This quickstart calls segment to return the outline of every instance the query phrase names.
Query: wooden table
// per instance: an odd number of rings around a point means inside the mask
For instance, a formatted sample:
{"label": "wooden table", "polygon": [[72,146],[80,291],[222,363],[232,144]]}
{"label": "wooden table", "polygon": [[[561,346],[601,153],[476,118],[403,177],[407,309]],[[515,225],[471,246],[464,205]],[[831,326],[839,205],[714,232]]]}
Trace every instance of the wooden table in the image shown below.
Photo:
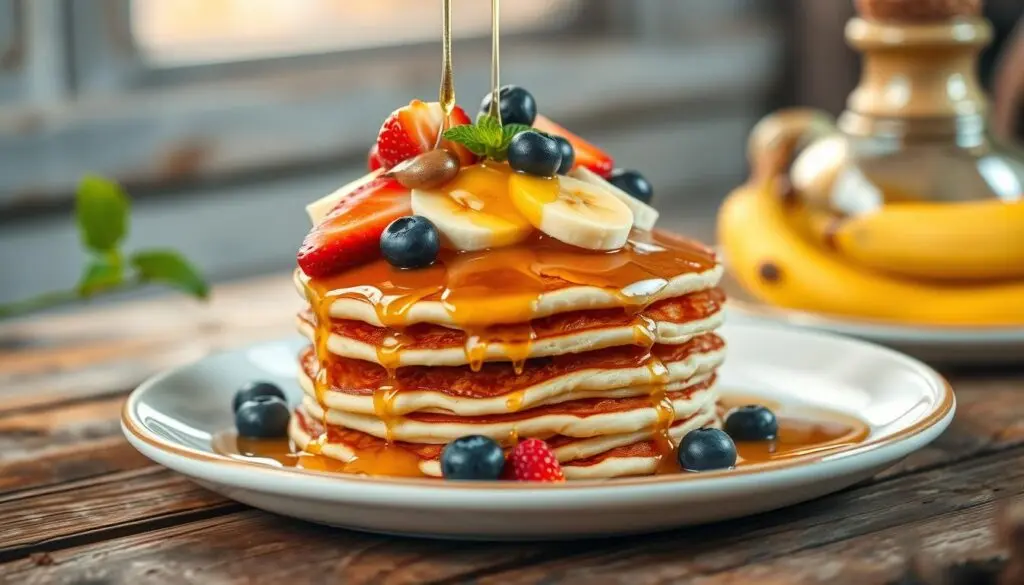
{"label": "wooden table", "polygon": [[0,583],[300,583],[387,584],[424,583],[637,585],[675,583],[723,584],[884,583],[899,578],[913,554],[930,567],[944,567],[964,561],[986,562],[1002,554],[993,521],[998,511],[1024,494],[1024,371],[947,372],[957,392],[960,408],[951,429],[933,445],[871,481],[820,500],[755,517],[666,534],[585,542],[496,544],[437,542],[369,535],[324,528],[263,513],[215,495],[141,457],[123,440],[117,419],[125,396],[140,380],[161,369],[193,360],[216,350],[291,334],[297,300],[285,275],[220,287],[209,306],[173,296],[0,324]]}

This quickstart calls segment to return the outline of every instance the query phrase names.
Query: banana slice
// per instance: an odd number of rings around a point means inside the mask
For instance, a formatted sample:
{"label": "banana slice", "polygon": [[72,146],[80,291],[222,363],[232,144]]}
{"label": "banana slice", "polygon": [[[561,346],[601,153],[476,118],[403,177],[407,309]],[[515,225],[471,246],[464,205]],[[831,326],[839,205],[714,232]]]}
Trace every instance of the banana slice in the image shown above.
{"label": "banana slice", "polygon": [[549,236],[571,245],[593,250],[615,250],[625,245],[634,220],[633,213],[627,205],[606,189],[571,177],[543,178],[520,174],[511,176],[509,187],[510,199],[532,225]]}
{"label": "banana slice", "polygon": [[306,211],[311,221],[314,226],[318,225],[330,211],[332,211],[343,198],[377,178],[384,173],[384,169],[378,169],[345,185],[328,195],[306,206]]}
{"label": "banana slice", "polygon": [[579,180],[605,189],[626,205],[633,213],[633,226],[644,231],[649,231],[653,228],[659,217],[659,212],[645,203],[631,196],[623,190],[608,182],[603,177],[584,167],[579,167],[572,170],[568,175]]}
{"label": "banana slice", "polygon": [[490,163],[485,163],[463,168],[455,179],[438,190],[412,190],[412,208],[414,213],[425,217],[435,224],[446,246],[463,251],[471,251],[508,246],[522,241],[534,232],[533,227],[509,200],[509,184],[510,172]]}

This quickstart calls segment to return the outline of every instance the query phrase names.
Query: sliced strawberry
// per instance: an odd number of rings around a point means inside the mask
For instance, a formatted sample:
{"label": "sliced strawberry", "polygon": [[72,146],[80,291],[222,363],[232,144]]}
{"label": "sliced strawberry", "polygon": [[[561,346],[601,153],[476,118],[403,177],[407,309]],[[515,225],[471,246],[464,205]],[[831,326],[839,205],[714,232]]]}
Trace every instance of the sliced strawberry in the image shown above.
{"label": "sliced strawberry", "polygon": [[371,172],[383,167],[384,165],[379,156],[378,146],[375,144],[371,148],[368,154],[368,168]]}
{"label": "sliced strawberry", "polygon": [[373,259],[380,257],[380,237],[385,228],[394,220],[412,214],[410,192],[393,179],[382,177],[370,182],[345,197],[305,238],[297,256],[298,264],[305,274],[312,277],[325,277]]}
{"label": "sliced strawberry", "polygon": [[[389,169],[403,161],[433,149],[442,126],[444,115],[440,104],[436,102],[427,103],[414,99],[410,104],[393,112],[383,124],[379,133],[376,146],[379,158],[384,167]],[[475,155],[463,146],[445,141],[443,145],[458,155],[463,166],[468,166],[477,161]],[[470,124],[471,120],[462,108],[456,107],[451,115],[450,126],[456,126]]]}
{"label": "sliced strawberry", "polygon": [[534,127],[543,132],[564,137],[571,143],[575,151],[575,167],[582,166],[607,179],[614,167],[614,161],[611,156],[596,146],[564,128],[542,115],[538,115],[534,123]]}
{"label": "sliced strawberry", "polygon": [[503,474],[504,478],[519,481],[550,482],[560,482],[565,481],[565,477],[558,461],[550,447],[544,441],[537,439],[527,439],[517,444],[508,455],[505,470]]}

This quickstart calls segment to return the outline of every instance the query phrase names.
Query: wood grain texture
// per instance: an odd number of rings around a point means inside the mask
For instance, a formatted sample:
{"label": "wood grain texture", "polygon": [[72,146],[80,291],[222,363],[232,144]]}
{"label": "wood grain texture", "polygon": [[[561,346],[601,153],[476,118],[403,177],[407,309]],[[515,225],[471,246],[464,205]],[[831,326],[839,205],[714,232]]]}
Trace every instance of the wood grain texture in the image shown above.
{"label": "wood grain texture", "polygon": [[493,545],[404,539],[361,534],[305,524],[255,511],[246,511],[110,540],[50,554],[51,566],[41,566],[31,557],[0,566],[0,580],[21,583],[50,583],[71,582],[79,576],[87,575],[96,582],[108,584],[129,583],[200,583],[214,585],[233,583],[310,583],[381,584],[396,585],[433,582],[449,579],[498,565],[524,562],[541,552],[541,546],[528,544]]}
{"label": "wood grain texture", "polygon": [[[911,553],[898,547],[914,543],[914,536],[926,537],[933,547],[962,538],[962,525],[991,527],[995,502],[1024,495],[1024,472],[1011,469],[1024,463],[1024,449],[1018,448],[1011,453],[991,455],[964,463],[855,488],[802,505],[775,512],[683,532],[600,544],[585,554],[491,575],[477,580],[480,585],[530,585],[565,583],[651,585],[701,579],[703,584],[745,583],[729,575],[751,571],[760,566],[785,566],[790,558],[816,559],[817,565],[793,565],[789,574],[799,582],[824,583],[854,569],[854,565],[870,564],[872,551],[889,547],[891,556],[886,563],[874,566],[871,580],[845,582],[876,583],[894,567],[902,566]],[[979,540],[961,543],[958,552],[985,555],[993,554],[993,540],[987,529]],[[849,543],[860,543],[860,557],[847,554],[815,557],[814,550],[837,550]],[[930,554],[943,554],[938,562],[950,561],[949,552],[934,547]],[[896,535],[906,536],[906,543],[887,542]],[[826,557],[832,570],[817,572]],[[802,576],[793,568],[805,570]]]}
{"label": "wood grain texture", "polygon": [[214,351],[289,335],[294,332],[294,316],[302,304],[287,273],[271,277],[216,287],[209,303],[204,304],[174,295],[36,319],[28,319],[0,325],[0,413],[13,410],[46,408],[51,403],[126,392],[155,372],[198,359]]}
{"label": "wood grain texture", "polygon": [[[721,575],[721,581],[708,580],[704,583],[728,583],[729,574],[777,564],[849,542],[857,544],[863,558],[850,563],[869,562],[873,549],[889,546],[893,558],[875,568],[875,577],[900,565],[907,555],[892,538],[898,534],[925,535],[933,553],[945,542],[958,543],[958,552],[993,554],[993,540],[983,533],[973,540],[962,540],[962,528],[982,526],[994,509],[994,503],[1024,494],[1024,447],[967,462],[956,468],[942,468],[855,488],[796,507],[711,526],[643,537],[566,543],[474,544],[389,538],[322,528],[249,510],[48,552],[52,564],[40,567],[31,555],[0,566],[0,576],[13,582],[69,582],[77,575],[89,575],[106,583],[163,583],[173,575],[191,576],[183,582],[210,583],[243,583],[256,574],[270,581],[377,583],[472,582],[503,585],[565,583],[652,585]],[[105,484],[89,485],[101,510],[104,503],[129,514],[155,490],[166,497],[155,498],[154,510],[177,510],[176,499],[207,501],[190,489],[160,491],[155,474],[144,482],[117,487]],[[42,494],[53,514],[69,504],[53,494]],[[131,495],[133,485],[150,485],[143,493]],[[117,493],[131,497],[131,502],[117,505]],[[845,554],[832,560],[833,567],[846,560]]]}
{"label": "wood grain texture", "polygon": [[232,503],[163,468],[151,466],[141,470],[106,474],[95,479],[64,483],[54,487],[27,491],[0,498],[0,559],[16,559],[35,553],[62,548],[78,543],[99,540],[108,535],[122,533],[147,525],[162,524],[213,513],[225,513],[240,509],[241,505]]}
{"label": "wood grain texture", "polygon": [[119,471],[153,465],[128,445],[121,434],[119,416],[123,398],[115,396],[86,401],[54,404],[51,408],[17,412],[0,413],[0,495],[16,490],[27,489]]}

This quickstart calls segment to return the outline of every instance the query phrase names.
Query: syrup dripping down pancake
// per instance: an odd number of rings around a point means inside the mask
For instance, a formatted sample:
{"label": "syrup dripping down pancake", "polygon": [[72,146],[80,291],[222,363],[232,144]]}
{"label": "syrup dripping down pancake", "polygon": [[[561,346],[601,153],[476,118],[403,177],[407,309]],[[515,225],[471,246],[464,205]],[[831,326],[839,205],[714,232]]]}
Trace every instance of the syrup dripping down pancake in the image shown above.
{"label": "syrup dripping down pancake", "polygon": [[402,327],[422,322],[457,327],[484,327],[505,323],[521,323],[565,312],[609,308],[641,308],[654,302],[716,287],[723,273],[713,251],[693,241],[657,231],[633,233],[627,246],[615,252],[594,252],[576,248],[541,235],[516,246],[463,254],[444,249],[435,265],[414,271],[398,270],[381,259],[354,268],[327,279],[311,279],[300,271],[295,272],[296,286],[320,317],[360,321],[380,327]]}
{"label": "syrup dripping down pancake", "polygon": [[651,385],[669,385],[713,372],[724,360],[725,344],[721,337],[707,332],[679,345],[656,345],[649,349],[635,346],[622,346],[588,352],[527,360],[520,372],[510,363],[491,362],[474,372],[469,366],[447,367],[408,366],[394,370],[393,379],[383,367],[365,361],[334,357],[328,361],[327,388],[319,393],[313,388],[320,364],[310,347],[301,353],[299,381],[306,393],[331,409],[352,413],[381,415],[380,388],[393,386],[399,390],[390,394],[386,405],[386,415],[401,415],[422,411],[445,412],[462,416],[475,416],[513,412],[544,404],[582,397],[636,395],[648,392]]}
{"label": "syrup dripping down pancake", "polygon": [[[724,293],[717,288],[657,302],[636,314],[620,309],[601,309],[563,313],[517,325],[496,325],[468,333],[464,330],[424,323],[413,325],[399,332],[354,320],[333,320],[327,348],[334,355],[377,363],[391,367],[412,366],[456,366],[487,361],[521,361],[525,359],[581,352],[623,345],[680,344],[695,336],[715,329],[721,325]],[[311,310],[299,314],[299,329],[307,338],[314,339],[315,321]]]}
{"label": "syrup dripping down pancake", "polygon": [[[654,440],[650,431],[637,431],[629,433],[581,439],[556,435],[548,439],[568,479],[595,479],[637,475],[650,475],[657,470],[662,461],[664,447]],[[359,472],[370,474],[394,475],[393,462],[397,460],[404,466],[413,466],[415,470],[403,469],[402,475],[441,477],[439,461],[444,445],[401,442],[388,443],[381,439],[353,430],[331,425],[327,429],[327,441],[315,448],[321,455],[350,464],[361,458],[369,462],[359,466]],[[300,407],[293,416],[289,430],[290,437],[297,447],[304,450],[314,446],[316,437],[324,435],[325,429],[319,420]],[[700,409],[688,417],[676,420],[666,432],[672,444],[677,444],[685,434],[697,428],[719,426],[715,405],[711,404]],[[401,450],[401,456],[394,457],[393,450]]]}
{"label": "syrup dripping down pancake", "polygon": [[[581,438],[628,433],[644,430],[653,430],[667,418],[682,419],[690,416],[701,408],[715,404],[717,397],[713,376],[684,389],[660,393],[655,400],[650,396],[626,398],[603,398],[575,400],[511,413],[469,417],[435,413],[415,413],[404,416],[379,417],[375,415],[357,414],[329,409],[325,412],[313,398],[307,396],[302,404],[306,412],[330,425],[356,430],[383,439],[416,443],[447,443],[463,436],[480,434],[502,441],[515,432],[524,437],[548,438],[558,434]],[[670,411],[664,411],[670,403]]]}

